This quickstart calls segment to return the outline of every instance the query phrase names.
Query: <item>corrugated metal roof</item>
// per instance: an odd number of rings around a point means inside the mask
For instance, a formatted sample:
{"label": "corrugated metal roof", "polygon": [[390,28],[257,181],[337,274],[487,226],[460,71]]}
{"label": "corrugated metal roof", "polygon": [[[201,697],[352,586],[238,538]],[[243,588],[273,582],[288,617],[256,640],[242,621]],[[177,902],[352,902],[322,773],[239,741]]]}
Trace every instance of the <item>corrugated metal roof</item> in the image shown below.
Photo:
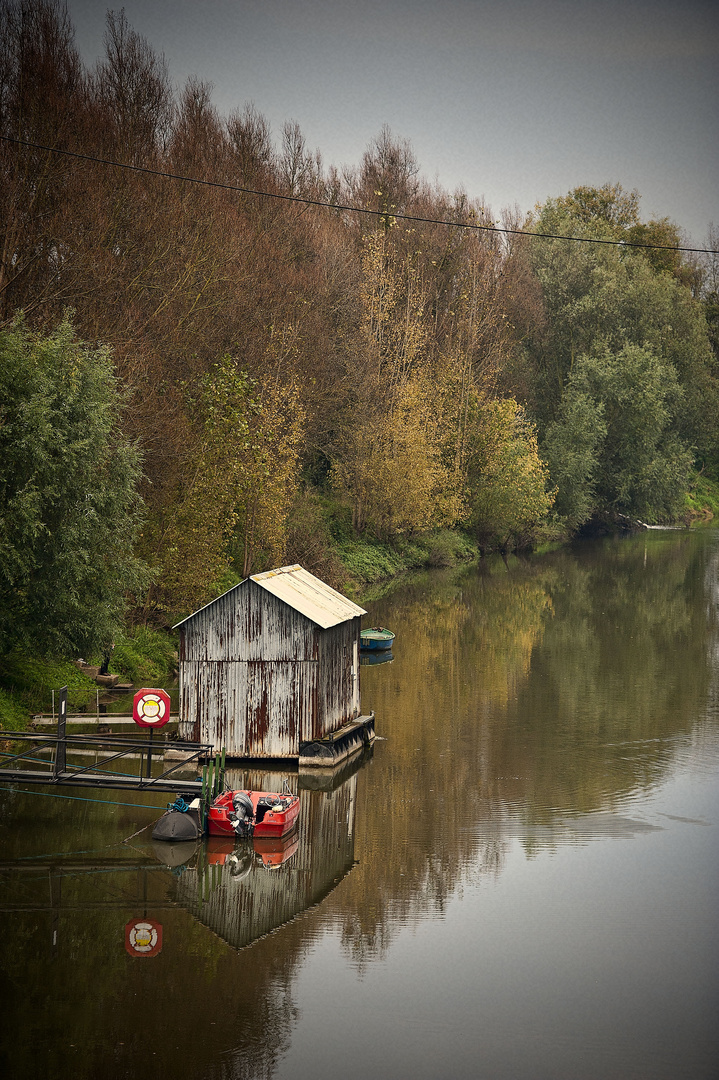
{"label": "corrugated metal roof", "polygon": [[[326,629],[367,613],[365,609],[361,608],[299,565],[295,564],[251,576],[251,580],[304,615],[321,628]],[[180,627],[223,597],[218,597],[174,626],[173,630]],[[242,587],[242,581],[234,589]],[[227,596],[232,589],[222,596]]]}
{"label": "corrugated metal roof", "polygon": [[304,615],[318,625],[325,629],[365,614],[366,610],[358,606],[299,565],[296,564],[251,576],[251,580]]}

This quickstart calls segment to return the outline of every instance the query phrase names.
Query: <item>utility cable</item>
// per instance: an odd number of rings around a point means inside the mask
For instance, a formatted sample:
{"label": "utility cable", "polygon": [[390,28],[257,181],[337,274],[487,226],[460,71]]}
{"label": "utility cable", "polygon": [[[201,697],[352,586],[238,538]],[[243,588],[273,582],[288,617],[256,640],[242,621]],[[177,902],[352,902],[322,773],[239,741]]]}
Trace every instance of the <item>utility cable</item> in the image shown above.
{"label": "utility cable", "polygon": [[0,134],[0,140],[20,146],[44,151],[71,158],[153,176],[265,198],[347,212],[372,215],[380,218],[447,226],[462,229],[531,237],[619,247],[717,255],[719,250],[672,245],[651,244],[632,241],[582,237],[501,227],[493,224],[466,223],[366,208],[291,195],[264,191],[218,181],[207,180],[162,170],[158,170],[49,146]]}

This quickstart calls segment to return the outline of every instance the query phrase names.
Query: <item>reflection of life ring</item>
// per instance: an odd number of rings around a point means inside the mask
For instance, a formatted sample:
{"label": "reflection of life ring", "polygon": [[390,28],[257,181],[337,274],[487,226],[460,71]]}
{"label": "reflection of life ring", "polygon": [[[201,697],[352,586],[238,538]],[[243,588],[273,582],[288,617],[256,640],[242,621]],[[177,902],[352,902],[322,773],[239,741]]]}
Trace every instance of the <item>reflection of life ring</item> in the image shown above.
{"label": "reflection of life ring", "polygon": [[170,717],[170,698],[163,689],[141,689],[134,695],[133,712],[133,718],[138,725],[146,727],[158,728],[167,723]]}
{"label": "reflection of life ring", "polygon": [[131,956],[148,958],[157,955],[162,947],[162,925],[148,920],[134,920],[125,925],[125,944],[126,950]]}

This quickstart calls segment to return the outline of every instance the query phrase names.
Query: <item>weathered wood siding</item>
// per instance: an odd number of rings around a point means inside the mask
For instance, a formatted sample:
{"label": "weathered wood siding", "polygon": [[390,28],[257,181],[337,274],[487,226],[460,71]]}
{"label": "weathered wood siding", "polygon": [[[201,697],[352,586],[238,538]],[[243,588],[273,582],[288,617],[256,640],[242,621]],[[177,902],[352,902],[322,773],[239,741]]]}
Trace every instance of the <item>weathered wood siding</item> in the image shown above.
{"label": "weathered wood siding", "polygon": [[267,592],[249,578],[198,613],[182,629],[180,661],[203,660],[217,661],[318,660],[317,627],[303,615]]}
{"label": "weathered wood siding", "polygon": [[309,728],[317,706],[317,686],[318,666],[317,662],[237,661],[194,661],[184,664],[181,691],[182,734],[186,735],[185,727],[197,738],[224,747],[229,757],[283,757],[298,755],[300,742],[308,738],[302,728]]}
{"label": "weathered wood siding", "polygon": [[359,647],[361,618],[357,618],[320,632],[319,638],[319,694],[318,723],[311,738],[318,739],[336,730],[360,715],[359,676]]}
{"label": "weathered wood siding", "polygon": [[194,616],[180,630],[180,733],[185,737],[225,747],[229,757],[296,757],[301,743],[321,738],[360,714],[358,646],[361,620],[359,616],[324,631],[308,618],[248,579]]}

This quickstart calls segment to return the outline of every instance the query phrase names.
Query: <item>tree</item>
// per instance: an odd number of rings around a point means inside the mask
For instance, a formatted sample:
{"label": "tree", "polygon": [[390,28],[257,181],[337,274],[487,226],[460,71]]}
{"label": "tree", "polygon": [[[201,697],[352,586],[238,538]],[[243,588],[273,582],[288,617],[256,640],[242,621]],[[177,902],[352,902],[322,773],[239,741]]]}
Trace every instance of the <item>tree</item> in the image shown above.
{"label": "tree", "polygon": [[[701,273],[700,298],[706,321],[708,337],[713,356],[712,369],[715,378],[719,379],[719,229],[710,223],[705,247],[712,253],[703,256],[700,266]],[[709,469],[716,480],[719,476],[719,438],[714,453],[708,455],[701,464]]]}
{"label": "tree", "polygon": [[471,401],[468,421],[467,444],[467,497],[470,509],[468,524],[483,546],[497,547],[503,551],[525,547],[535,540],[538,527],[546,518],[553,504],[554,492],[550,491],[548,471],[538,452],[536,431],[514,399],[490,400],[474,394]]}
{"label": "tree", "polygon": [[677,434],[675,421],[681,406],[682,391],[673,367],[660,359],[650,348],[627,344],[616,356],[609,348],[579,358],[568,382],[558,420],[547,431],[546,451],[554,480],[561,485],[557,508],[574,528],[594,513],[636,516],[653,522],[677,517],[688,485],[692,456]]}
{"label": "tree", "polygon": [[[526,338],[528,405],[538,423],[542,451],[550,462],[552,479],[558,486],[557,508],[568,524],[578,524],[595,510],[655,517],[677,514],[687,474],[687,448],[691,447],[698,467],[716,460],[719,443],[719,386],[701,303],[691,293],[693,270],[683,266],[678,252],[650,252],[628,246],[630,242],[678,242],[678,230],[666,220],[640,223],[637,197],[609,184],[599,189],[579,189],[544,205],[534,226],[539,233],[614,241],[618,244],[577,243],[566,239],[532,239],[531,258],[543,295],[546,322],[539,332]],[[633,447],[626,442],[625,433],[631,430],[640,438]],[[614,416],[623,417],[624,429],[615,425]],[[651,434],[647,417],[658,427]]]}
{"label": "tree", "polygon": [[108,10],[105,40],[106,58],[98,65],[95,77],[95,94],[107,128],[101,135],[110,150],[120,160],[146,167],[154,158],[169,133],[172,111],[172,98],[170,84],[164,59],[156,55],[146,40],[130,27],[123,9],[119,12]]}
{"label": "tree", "polygon": [[436,406],[435,372],[428,356],[428,330],[425,318],[426,298],[412,257],[402,257],[387,234],[380,229],[364,238],[360,292],[361,310],[352,374],[352,394],[335,441],[332,480],[336,489],[351,500],[354,526],[361,531],[369,527],[375,534],[389,541],[399,534],[455,523],[462,514],[462,500],[455,469],[443,459],[440,437],[441,415]]}
{"label": "tree", "polygon": [[147,570],[132,551],[141,523],[142,507],[136,489],[141,471],[137,452],[122,435],[119,426],[124,403],[107,348],[90,348],[77,340],[68,317],[48,336],[32,333],[20,317],[0,335],[0,655],[18,647],[46,654],[91,653],[109,644],[122,622],[128,594],[136,593],[147,582]]}
{"label": "tree", "polygon": [[393,394],[391,412],[379,410],[363,412],[347,430],[341,459],[335,462],[331,475],[335,489],[351,497],[354,527],[360,531],[368,529],[382,539],[391,541],[400,535],[438,527],[455,525],[464,515],[460,478],[456,471],[443,460],[441,441],[441,414],[438,410],[436,388],[433,382],[417,375],[403,383]]}
{"label": "tree", "polygon": [[[411,202],[418,192],[419,185],[417,179],[419,167],[409,141],[395,137],[387,125],[383,125],[379,134],[369,145],[363,156],[361,168],[357,174],[347,176],[350,192],[357,205],[382,212],[380,220],[385,230],[391,226],[395,214],[407,212]],[[377,222],[367,223],[371,229]]]}
{"label": "tree", "polygon": [[599,459],[607,432],[604,416],[604,402],[573,385],[565,392],[557,419],[548,428],[542,450],[550,472],[558,490],[554,510],[572,532],[585,522],[595,509],[596,481],[599,468]]}
{"label": "tree", "polygon": [[[84,94],[86,79],[73,39],[73,32],[65,6],[57,0],[9,0],[0,5],[0,133],[11,138],[61,149],[71,148],[85,128]],[[64,252],[59,224],[66,206],[77,193],[76,167],[67,159],[35,147],[1,143],[0,148],[0,317],[7,317],[19,307],[28,308],[42,302],[47,291],[53,291]]]}
{"label": "tree", "polygon": [[251,440],[239,462],[240,471],[235,482],[233,498],[234,535],[230,550],[236,570],[244,577],[255,571],[276,566],[284,557],[287,540],[288,518],[297,492],[299,451],[302,443],[304,417],[297,386],[293,383],[286,385],[267,377],[258,386],[260,407],[250,423]]}
{"label": "tree", "polygon": [[168,613],[191,610],[212,599],[227,571],[246,577],[255,570],[276,566],[284,554],[288,517],[297,489],[297,465],[303,418],[296,388],[268,379],[261,383],[249,377],[234,359],[226,355],[188,393],[196,419],[196,435],[183,464],[182,476],[166,512],[147,531],[160,569],[146,604]]}
{"label": "tree", "polygon": [[611,231],[617,239],[621,239],[625,230],[639,224],[639,192],[635,189],[627,193],[620,184],[606,183],[600,187],[580,186],[572,190],[566,195],[548,201],[543,210],[543,215],[555,211],[590,229],[597,229],[601,232]]}
{"label": "tree", "polygon": [[[707,377],[709,370],[709,350],[701,307],[683,282],[689,271],[678,263],[678,252],[646,252],[636,247],[536,238],[531,245],[531,259],[542,289],[548,326],[529,343],[535,374],[535,398],[533,406],[542,427],[553,419],[560,404],[564,387],[577,356],[594,351],[600,342],[618,351],[626,344],[648,345],[674,365],[688,391],[685,404],[691,415],[687,426],[706,426],[692,389],[699,386],[701,399],[717,392]],[[665,220],[644,225],[638,220],[635,192],[630,199],[619,187],[607,185],[599,189],[579,189],[560,199],[547,201],[534,224],[536,232],[572,236],[585,240],[636,241],[642,243],[678,243],[677,228]]]}

